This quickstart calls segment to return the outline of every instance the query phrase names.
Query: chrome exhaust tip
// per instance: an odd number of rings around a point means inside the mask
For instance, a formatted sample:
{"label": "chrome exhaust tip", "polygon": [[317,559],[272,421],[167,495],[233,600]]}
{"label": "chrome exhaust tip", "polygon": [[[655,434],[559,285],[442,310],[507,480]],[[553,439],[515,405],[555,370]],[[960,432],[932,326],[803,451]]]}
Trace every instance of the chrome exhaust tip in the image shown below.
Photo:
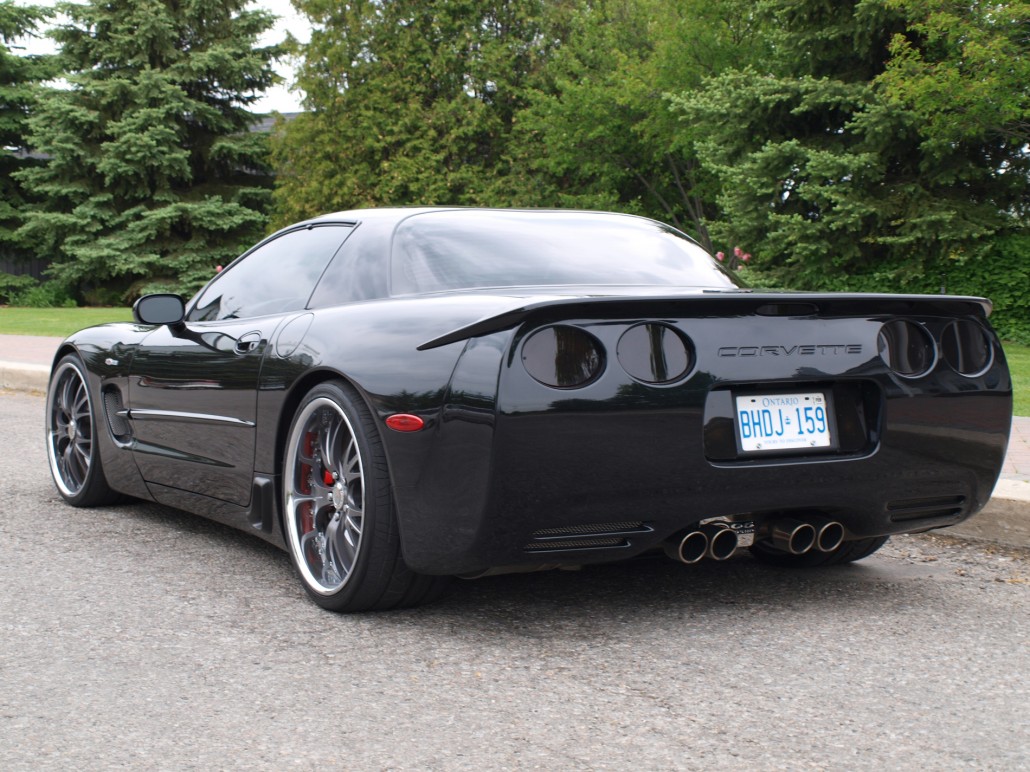
{"label": "chrome exhaust tip", "polygon": [[816,536],[814,546],[815,549],[821,552],[831,552],[837,549],[843,543],[845,535],[845,529],[843,525],[837,521],[823,520],[814,520],[813,525],[816,530]]}
{"label": "chrome exhaust tip", "polygon": [[738,537],[735,531],[724,523],[708,523],[701,528],[707,540],[707,556],[717,561],[727,560],[736,551],[738,544]]}
{"label": "chrome exhaust tip", "polygon": [[673,559],[686,564],[695,564],[704,558],[709,548],[709,540],[707,535],[698,529],[687,533],[679,541],[673,540],[665,543],[663,547],[667,555]]}
{"label": "chrome exhaust tip", "polygon": [[800,555],[807,552],[815,546],[817,538],[816,528],[812,524],[794,520],[788,519],[773,522],[770,526],[768,540],[774,548],[795,555]]}

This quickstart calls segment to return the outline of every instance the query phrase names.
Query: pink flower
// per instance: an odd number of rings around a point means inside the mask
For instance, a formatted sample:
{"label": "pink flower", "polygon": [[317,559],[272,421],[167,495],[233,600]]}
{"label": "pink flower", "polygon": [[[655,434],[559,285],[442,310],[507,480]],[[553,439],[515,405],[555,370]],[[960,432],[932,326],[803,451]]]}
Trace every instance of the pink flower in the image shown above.
{"label": "pink flower", "polygon": [[745,262],[749,261],[751,257],[750,253],[745,253],[741,255],[741,260]]}
{"label": "pink flower", "polygon": [[733,251],[735,256],[739,258],[743,255],[743,251],[742,250],[739,246],[735,246]]}
{"label": "pink flower", "polygon": [[721,251],[720,251],[715,254],[716,259],[720,261],[724,261],[725,257],[725,254]]}
{"label": "pink flower", "polygon": [[223,269],[223,266],[219,265],[216,265],[215,270],[216,273],[220,273]]}

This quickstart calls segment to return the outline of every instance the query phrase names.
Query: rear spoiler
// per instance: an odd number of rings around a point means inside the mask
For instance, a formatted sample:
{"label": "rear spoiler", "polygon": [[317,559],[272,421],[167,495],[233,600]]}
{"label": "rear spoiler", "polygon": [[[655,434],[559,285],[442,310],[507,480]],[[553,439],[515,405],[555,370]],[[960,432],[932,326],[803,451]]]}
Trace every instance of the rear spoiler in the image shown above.
{"label": "rear spoiler", "polygon": [[416,350],[423,351],[514,327],[531,318],[544,322],[575,316],[592,317],[636,316],[647,318],[683,315],[748,315],[755,314],[772,316],[829,314],[835,316],[866,314],[901,316],[918,313],[936,315],[977,315],[984,319],[990,316],[993,306],[989,299],[971,296],[927,295],[902,295],[875,293],[830,293],[721,291],[696,294],[640,296],[603,296],[551,298],[518,306],[481,319],[443,334],[418,346]]}

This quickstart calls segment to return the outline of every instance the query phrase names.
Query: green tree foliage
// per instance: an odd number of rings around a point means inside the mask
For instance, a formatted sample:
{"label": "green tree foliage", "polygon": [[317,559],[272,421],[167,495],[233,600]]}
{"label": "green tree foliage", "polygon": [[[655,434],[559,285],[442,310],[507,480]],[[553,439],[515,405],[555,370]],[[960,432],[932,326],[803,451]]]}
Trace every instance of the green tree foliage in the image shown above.
{"label": "green tree foliage", "polygon": [[700,166],[694,145],[704,131],[683,123],[671,108],[665,94],[698,88],[704,79],[733,64],[762,59],[751,0],[602,0],[582,4],[570,18],[564,42],[547,68],[546,78],[530,93],[530,105],[517,116],[518,160],[531,171],[518,195],[518,203],[612,209],[650,215],[674,223],[695,235],[711,249],[706,223],[716,215],[714,178]]}
{"label": "green tree foliage", "polygon": [[330,209],[384,204],[449,203],[602,208],[641,213],[676,223],[710,246],[742,245],[765,270],[758,280],[796,288],[882,290],[981,292],[997,296],[999,325],[1012,332],[1026,299],[986,276],[998,273],[1020,283],[1023,239],[1005,235],[1025,227],[1027,201],[1026,2],[968,3],[944,0],[542,0],[530,3],[375,0],[347,4],[299,0],[318,28],[303,54],[301,80],[311,111],[286,127],[275,148],[279,168],[278,215],[282,223]]}
{"label": "green tree foliage", "polygon": [[903,12],[910,21],[908,29],[891,40],[891,59],[879,81],[889,95],[922,118],[922,135],[933,145],[1001,139],[1014,161],[1025,170],[1028,156],[1026,149],[1030,128],[1030,1],[997,2],[942,0],[886,0],[891,7]]}
{"label": "green tree foliage", "polygon": [[755,5],[771,45],[767,62],[728,70],[709,79],[700,91],[682,94],[675,101],[693,125],[705,127],[709,138],[699,146],[702,160],[720,179],[724,220],[714,227],[721,236],[752,251],[776,282],[800,288],[934,290],[949,268],[978,257],[991,235],[1012,227],[1019,189],[1026,196],[1026,173],[1007,174],[1011,157],[997,152],[998,142],[967,133],[941,142],[926,134],[927,107],[918,110],[900,100],[905,93],[894,76],[891,85],[881,84],[892,55],[919,63],[909,46],[931,39],[908,14],[912,4],[879,0],[765,0]]}
{"label": "green tree foliage", "polygon": [[506,204],[497,181],[510,173],[508,146],[514,117],[524,103],[524,94],[552,44],[542,29],[541,2],[532,0],[370,0],[342,3],[319,0],[295,0],[295,4],[315,25],[309,44],[296,47],[301,59],[297,84],[304,92],[307,111],[285,126],[272,145],[278,173],[276,199],[278,220],[288,222],[329,210],[388,204]]}
{"label": "green tree foliage", "polygon": [[1026,230],[998,235],[987,242],[976,259],[954,260],[945,265],[942,280],[948,293],[985,296],[991,299],[995,307],[991,322],[1004,339],[1030,345],[1030,234]]}
{"label": "green tree foliage", "polygon": [[17,171],[35,163],[26,154],[28,147],[26,136],[28,129],[27,123],[36,85],[55,74],[51,57],[18,55],[16,45],[18,39],[33,33],[48,12],[40,7],[16,6],[12,0],[3,0],[0,4],[0,250],[7,251],[15,246],[14,232],[21,223],[21,211],[26,202],[24,191],[13,175]]}
{"label": "green tree foliage", "polygon": [[923,152],[930,157],[965,159],[970,169],[955,180],[960,184],[979,175],[982,187],[991,187],[993,199],[1004,212],[1003,228],[976,249],[950,256],[939,265],[948,292],[986,295],[995,302],[994,325],[1006,339],[1030,344],[1030,130],[1030,2],[956,2],[952,0],[887,0],[889,5],[907,15],[909,27],[891,41],[891,59],[876,82],[888,100],[917,116]]}
{"label": "green tree foliage", "polygon": [[69,287],[102,283],[124,289],[143,280],[188,288],[197,285],[264,231],[271,184],[264,137],[249,131],[257,118],[246,109],[275,80],[270,62],[279,54],[276,47],[257,48],[257,39],[273,22],[266,12],[245,10],[246,0],[93,0],[87,4],[58,6],[71,21],[50,34],[58,41],[70,88],[44,93],[30,121],[32,147],[50,157],[48,165],[20,173],[21,180],[43,203],[30,212],[20,234],[53,260],[52,273]]}

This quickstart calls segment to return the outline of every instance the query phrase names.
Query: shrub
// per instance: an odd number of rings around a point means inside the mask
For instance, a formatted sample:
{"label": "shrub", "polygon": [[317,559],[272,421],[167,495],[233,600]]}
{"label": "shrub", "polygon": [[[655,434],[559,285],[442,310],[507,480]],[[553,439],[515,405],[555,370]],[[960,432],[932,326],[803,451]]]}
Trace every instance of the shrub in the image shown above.
{"label": "shrub", "polygon": [[1011,234],[994,239],[982,257],[955,263],[945,275],[946,287],[948,293],[978,295],[990,298],[994,304],[994,312],[991,318],[992,323],[1003,339],[1030,345],[1030,232]]}
{"label": "shrub", "polygon": [[77,303],[70,296],[62,284],[52,281],[37,283],[31,279],[31,284],[13,292],[10,298],[10,305],[16,306],[37,308],[76,307]]}
{"label": "shrub", "polygon": [[989,297],[995,307],[990,321],[1003,339],[1030,346],[1030,232],[1021,231],[995,237],[972,253],[959,255],[920,267],[903,264],[878,266],[873,272],[855,274],[826,272],[817,278],[808,286],[793,286],[785,287],[779,275],[749,264],[747,279],[752,286],[760,288],[783,288],[799,290],[938,294],[943,289],[947,294]]}
{"label": "shrub", "polygon": [[9,304],[13,304],[13,300],[18,294],[36,286],[37,282],[31,276],[25,275],[15,275],[7,273],[0,273],[0,303]]}

